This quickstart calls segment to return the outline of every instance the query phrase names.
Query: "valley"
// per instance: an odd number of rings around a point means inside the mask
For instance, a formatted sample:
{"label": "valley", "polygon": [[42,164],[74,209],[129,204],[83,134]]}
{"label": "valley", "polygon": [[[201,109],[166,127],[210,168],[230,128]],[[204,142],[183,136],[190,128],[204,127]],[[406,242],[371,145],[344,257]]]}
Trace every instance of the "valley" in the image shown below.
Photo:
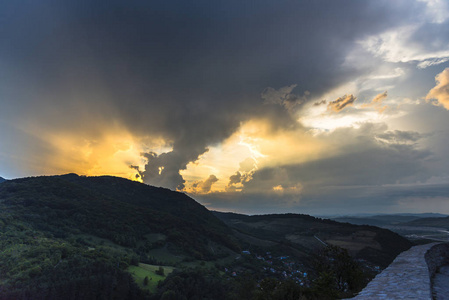
{"label": "valley", "polygon": [[[411,241],[390,230],[368,225],[357,225],[299,214],[246,215],[211,211],[184,194],[111,176],[89,177],[68,174],[60,176],[34,177],[6,181],[0,184],[0,247],[0,299],[28,299],[32,294],[34,299],[66,299],[93,298],[95,293],[121,299],[157,299],[190,293],[216,299],[283,299],[286,292],[301,295],[305,299],[331,299],[350,296],[364,287],[369,280],[392,262],[397,255],[414,245]],[[418,228],[432,232],[431,228],[421,224]],[[423,234],[419,241],[430,238]]]}
{"label": "valley", "polygon": [[372,225],[387,229],[397,233],[416,243],[422,243],[434,241],[445,242],[449,242],[449,216],[441,214],[435,214],[425,213],[423,214],[394,214],[382,215],[362,216],[364,217],[356,216],[332,217],[331,218],[337,221],[360,225]]}

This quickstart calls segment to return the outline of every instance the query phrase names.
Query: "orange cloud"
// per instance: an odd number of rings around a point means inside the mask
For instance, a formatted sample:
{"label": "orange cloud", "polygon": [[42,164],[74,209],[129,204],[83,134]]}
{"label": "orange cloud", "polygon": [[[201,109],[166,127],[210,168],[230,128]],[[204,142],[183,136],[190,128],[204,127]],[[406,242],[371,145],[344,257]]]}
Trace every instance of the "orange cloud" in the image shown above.
{"label": "orange cloud", "polygon": [[380,113],[383,113],[388,106],[386,105],[381,105],[383,104],[383,100],[387,98],[387,91],[384,92],[379,94],[375,96],[371,102],[367,104],[364,104],[360,107],[364,108],[368,108],[371,107],[375,109]]}
{"label": "orange cloud", "polygon": [[447,68],[435,77],[436,82],[436,86],[430,90],[426,97],[426,99],[429,103],[431,100],[433,104],[437,105],[442,106],[448,110],[449,110],[449,68]]}
{"label": "orange cloud", "polygon": [[349,94],[347,95],[342,96],[344,97],[340,97],[334,101],[330,102],[328,105],[328,109],[337,113],[341,111],[346,107],[348,106],[352,106],[353,104],[357,98],[352,95],[353,94]]}
{"label": "orange cloud", "polygon": [[[191,163],[181,173],[186,182],[186,192],[197,191],[209,174],[214,174],[219,180],[211,187],[211,192],[242,191],[244,184],[252,180],[253,173],[259,169],[292,164],[296,164],[317,159],[332,154],[333,146],[326,143],[301,128],[286,130],[275,129],[269,121],[257,119],[246,122],[230,137],[221,144],[209,147],[209,151],[201,156],[196,163]],[[283,186],[289,194],[294,190]],[[273,186],[280,184],[276,182]]]}
{"label": "orange cloud", "polygon": [[118,124],[104,124],[99,121],[97,125],[92,123],[91,130],[87,131],[82,128],[48,128],[44,130],[43,126],[26,124],[26,132],[41,143],[46,145],[46,151],[35,154],[37,150],[31,144],[28,150],[29,157],[33,162],[33,171],[37,174],[53,174],[74,173],[91,176],[104,175],[111,175],[141,181],[139,170],[144,167],[146,160],[141,154],[149,149],[158,153],[167,151],[167,143],[160,137],[144,137],[136,136],[124,127]]}
{"label": "orange cloud", "polygon": [[79,174],[88,175],[105,175],[105,174],[123,177],[134,180],[139,180],[138,171],[130,166],[142,166],[144,161],[140,154],[142,150],[141,146],[138,140],[128,133],[122,132],[109,132],[98,136],[94,139],[80,136],[75,134],[67,135],[54,134],[47,137],[49,142],[53,148],[53,154],[46,158],[45,166],[49,172],[59,173],[74,172]]}
{"label": "orange cloud", "polygon": [[198,181],[192,184],[191,189],[188,191],[195,194],[206,194],[210,192],[213,184],[217,182],[219,180],[216,176],[212,174],[208,178],[203,181]]}

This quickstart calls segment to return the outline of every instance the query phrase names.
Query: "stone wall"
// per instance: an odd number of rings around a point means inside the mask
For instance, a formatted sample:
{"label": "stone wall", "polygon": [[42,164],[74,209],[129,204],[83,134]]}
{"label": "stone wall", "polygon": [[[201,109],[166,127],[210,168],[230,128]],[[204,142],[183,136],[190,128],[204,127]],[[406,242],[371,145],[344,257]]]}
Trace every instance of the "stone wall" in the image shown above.
{"label": "stone wall", "polygon": [[[359,295],[350,299],[358,300],[389,299],[387,300],[404,299],[426,300],[434,299],[438,293],[433,290],[433,282],[432,278],[442,265],[449,265],[449,243],[432,243],[413,247],[409,250],[402,253],[381,273],[376,276]],[[448,294],[445,289],[444,295]]]}
{"label": "stone wall", "polygon": [[[412,247],[410,250],[401,253],[384,271],[379,274],[368,284],[366,288],[359,293],[353,300],[368,300],[379,299],[394,300],[398,299],[415,300],[428,300],[432,299],[431,283],[429,273],[429,267],[425,257],[430,249],[439,245],[435,243]],[[439,265],[445,261],[438,258],[444,252],[444,248],[435,248],[435,250],[429,253],[429,261],[431,266],[436,266],[435,271]]]}
{"label": "stone wall", "polygon": [[425,257],[426,262],[428,266],[430,279],[431,278],[432,278],[438,270],[439,267],[443,265],[449,264],[449,243],[442,243],[436,245],[432,247],[426,252]]}
{"label": "stone wall", "polygon": [[439,268],[445,265],[449,265],[449,243],[442,243],[436,245],[432,247],[426,252],[425,257],[426,262],[429,270],[429,276],[431,280],[431,287],[432,295],[434,299],[439,292],[442,292],[434,288],[434,277],[436,272],[438,272]]}

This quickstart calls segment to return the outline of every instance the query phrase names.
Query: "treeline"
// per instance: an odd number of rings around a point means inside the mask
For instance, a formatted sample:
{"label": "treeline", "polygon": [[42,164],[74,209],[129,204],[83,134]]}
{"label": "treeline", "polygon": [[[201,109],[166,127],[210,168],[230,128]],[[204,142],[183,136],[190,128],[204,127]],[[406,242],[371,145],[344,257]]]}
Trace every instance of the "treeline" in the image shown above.
{"label": "treeline", "polygon": [[132,257],[122,256],[116,256],[101,250],[91,250],[71,244],[65,241],[49,237],[16,220],[8,220],[7,223],[4,218],[0,224],[0,247],[1,251],[0,260],[0,299],[145,299],[145,294],[137,286],[130,274],[125,272],[126,267],[132,262]]}
{"label": "treeline", "polygon": [[[349,297],[365,283],[366,276],[345,251],[337,248],[330,248],[319,255],[314,266],[316,271],[311,286],[303,287],[294,281],[278,278],[265,278],[252,261],[234,260],[235,269],[239,269],[238,277],[223,272],[223,265],[216,264],[216,268],[186,269],[171,273],[158,287],[157,292],[152,295],[141,290],[126,271],[129,265],[136,265],[140,262],[154,264],[163,264],[149,254],[149,250],[164,246],[174,253],[180,253],[185,259],[211,261],[229,253],[219,248],[229,248],[240,252],[238,244],[228,234],[228,229],[207,211],[185,195],[117,179],[101,178],[93,181],[74,175],[67,177],[41,177],[7,181],[0,185],[0,299],[214,299],[246,299],[250,300],[277,299],[329,299]],[[149,233],[163,233],[164,240],[147,238]],[[168,204],[163,202],[166,196]]]}
{"label": "treeline", "polygon": [[[192,209],[202,221],[198,223],[176,215],[170,210],[165,211],[153,209],[150,205],[144,205],[145,198],[150,203],[154,203],[154,197],[160,199],[159,189],[121,179],[111,178],[104,178],[101,182],[110,180],[114,183],[118,179],[121,184],[110,184],[111,189],[117,189],[115,197],[109,192],[103,192],[103,185],[96,191],[93,186],[89,188],[67,180],[63,177],[42,177],[13,180],[3,183],[0,187],[1,208],[9,211],[13,217],[24,220],[38,230],[50,233],[55,237],[65,239],[73,235],[83,233],[96,236],[110,240],[119,245],[133,249],[137,251],[148,233],[162,233],[167,236],[167,242],[171,244],[172,248],[197,259],[210,260],[215,258],[215,253],[208,246],[209,240],[238,251],[238,245],[227,232],[227,227],[201,206],[195,202],[199,207]],[[133,193],[137,200],[130,199],[126,202],[121,192],[125,195]],[[188,205],[192,207],[191,199],[182,194],[171,192],[177,197],[186,197],[190,200]],[[159,245],[149,243],[144,246],[145,250]],[[96,178],[83,178],[73,175],[88,183]],[[162,190],[164,194],[168,191]]]}
{"label": "treeline", "polygon": [[157,293],[152,295],[151,299],[178,300],[211,299],[221,300],[234,299],[259,300],[315,300],[338,299],[351,297],[362,289],[369,280],[369,276],[362,269],[350,256],[346,250],[332,246],[324,249],[312,260],[315,267],[314,278],[309,286],[303,286],[291,279],[282,279],[271,277],[262,277],[256,272],[249,270],[235,277],[220,273],[215,269],[189,269],[171,273],[165,280],[159,284]]}
{"label": "treeline", "polygon": [[[206,227],[212,220],[198,225],[166,212],[154,210],[146,206],[139,207],[133,201],[125,202],[86,187],[57,177],[37,177],[4,182],[0,187],[0,299],[140,299],[146,296],[134,282],[130,274],[125,271],[129,264],[137,264],[141,262],[160,263],[147,254],[149,250],[164,245],[188,257],[208,260],[220,254],[208,247],[209,240],[236,247],[228,236],[221,234],[220,221],[211,228],[219,228],[214,231]],[[150,241],[144,237],[150,233],[163,233],[167,238],[163,241]],[[133,182],[124,182],[133,186]]]}

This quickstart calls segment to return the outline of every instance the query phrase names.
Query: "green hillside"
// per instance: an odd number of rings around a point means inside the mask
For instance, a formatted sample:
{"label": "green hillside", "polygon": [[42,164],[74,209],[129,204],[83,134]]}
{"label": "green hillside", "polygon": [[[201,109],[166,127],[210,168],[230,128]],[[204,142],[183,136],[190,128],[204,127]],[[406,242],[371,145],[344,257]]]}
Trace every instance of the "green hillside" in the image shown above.
{"label": "green hillside", "polygon": [[250,245],[262,245],[264,240],[267,246],[270,242],[289,246],[301,252],[305,256],[310,255],[322,248],[324,244],[334,245],[348,250],[353,257],[365,260],[375,265],[382,267],[388,266],[398,254],[410,248],[411,242],[397,234],[387,230],[372,226],[364,226],[338,222],[326,219],[316,218],[308,215],[294,214],[281,214],[248,216],[239,214],[215,212],[215,215],[236,231],[239,236]]}
{"label": "green hillside", "polygon": [[0,299],[211,299],[300,299],[331,299],[348,297],[363,288],[369,278],[391,262],[396,255],[411,246],[408,241],[389,231],[370,226],[358,226],[296,214],[253,216],[225,213],[211,212],[191,198],[182,193],[110,176],[90,177],[69,174],[60,176],[46,176],[9,180],[0,184]]}
{"label": "green hillside", "polygon": [[[140,262],[164,264],[163,258],[178,257],[182,260],[210,260],[225,256],[233,249],[238,251],[237,245],[226,226],[201,205],[185,195],[119,178],[109,177],[81,177],[72,174],[61,176],[25,178],[7,181],[0,185],[0,284],[0,295],[1,299],[27,298],[31,294],[33,299],[57,299],[60,295],[65,299],[91,299],[90,293],[110,295],[104,299],[136,297],[142,294],[127,271],[128,265]],[[154,257],[153,252],[163,248],[164,257]]]}

